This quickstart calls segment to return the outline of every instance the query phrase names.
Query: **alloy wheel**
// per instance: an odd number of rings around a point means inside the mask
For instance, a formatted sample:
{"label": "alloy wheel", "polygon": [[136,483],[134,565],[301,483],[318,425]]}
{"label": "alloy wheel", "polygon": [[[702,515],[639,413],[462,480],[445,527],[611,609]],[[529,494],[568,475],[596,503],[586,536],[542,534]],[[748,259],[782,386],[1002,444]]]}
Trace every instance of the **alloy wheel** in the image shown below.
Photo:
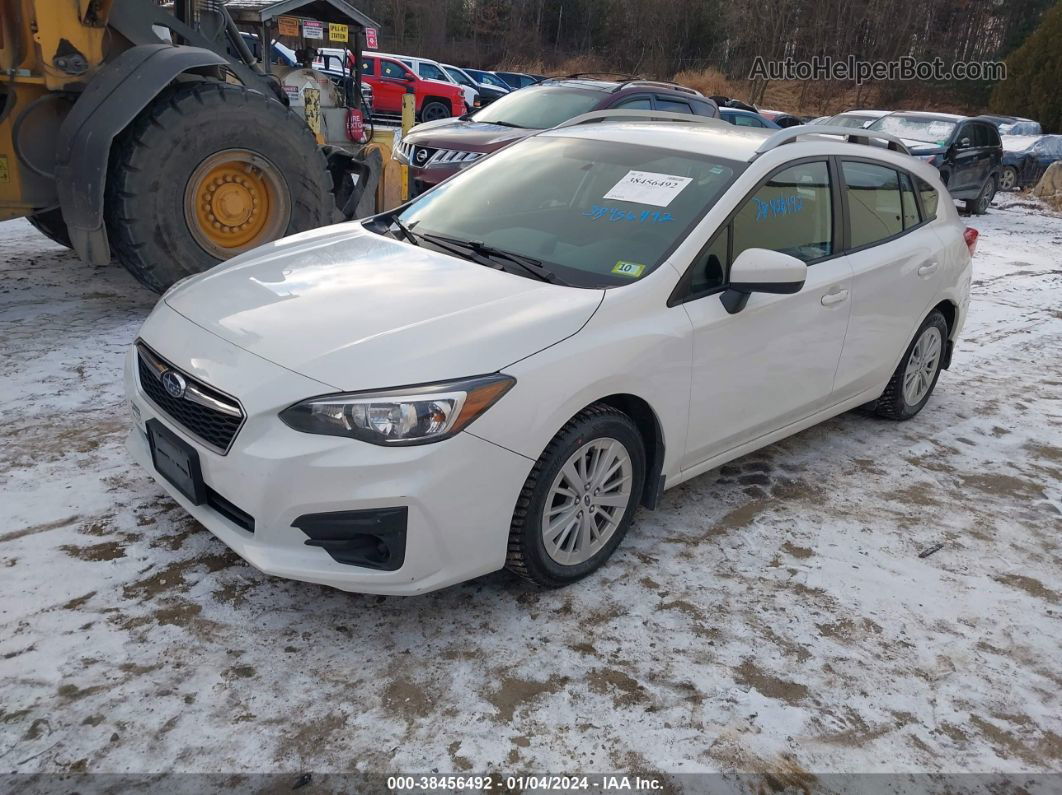
{"label": "alloy wheel", "polygon": [[905,402],[910,406],[917,406],[926,396],[932,386],[940,360],[942,347],[942,338],[939,329],[930,326],[924,330],[912,350],[905,369],[903,381],[903,393]]}
{"label": "alloy wheel", "polygon": [[572,454],[555,477],[547,496],[541,521],[542,540],[546,553],[557,563],[571,566],[585,562],[605,546],[619,526],[632,498],[633,466],[630,454],[622,443],[612,438],[599,438],[583,445]]}

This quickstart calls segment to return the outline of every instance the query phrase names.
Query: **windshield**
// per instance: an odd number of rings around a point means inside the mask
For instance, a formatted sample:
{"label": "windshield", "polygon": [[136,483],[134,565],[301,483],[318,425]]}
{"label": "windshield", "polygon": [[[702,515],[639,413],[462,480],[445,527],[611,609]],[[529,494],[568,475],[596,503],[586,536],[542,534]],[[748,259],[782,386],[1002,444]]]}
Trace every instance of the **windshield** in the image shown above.
{"label": "windshield", "polygon": [[475,88],[473,81],[462,72],[454,67],[446,66],[444,68],[447,73],[452,78],[458,83],[462,85],[466,85]]}
{"label": "windshield", "polygon": [[510,86],[494,74],[476,70],[469,73],[478,81],[487,85],[502,89],[509,90]]}
{"label": "windshield", "polygon": [[473,119],[478,122],[497,123],[533,129],[547,129],[593,109],[601,100],[602,96],[599,92],[548,86],[538,86],[519,90],[500,98],[487,107],[474,114]]}
{"label": "windshield", "polygon": [[398,218],[414,233],[470,241],[538,261],[567,283],[584,288],[628,284],[652,272],[730,185],[744,164],[695,154],[623,143],[551,136],[526,139],[497,153],[417,199]]}
{"label": "windshield", "polygon": [[928,117],[889,115],[881,118],[868,127],[869,129],[887,132],[902,138],[924,142],[932,143],[943,146],[949,141],[956,127],[956,122]]}
{"label": "windshield", "polygon": [[831,118],[826,122],[831,126],[837,126],[855,128],[861,128],[870,121],[873,117],[844,114],[840,114]]}

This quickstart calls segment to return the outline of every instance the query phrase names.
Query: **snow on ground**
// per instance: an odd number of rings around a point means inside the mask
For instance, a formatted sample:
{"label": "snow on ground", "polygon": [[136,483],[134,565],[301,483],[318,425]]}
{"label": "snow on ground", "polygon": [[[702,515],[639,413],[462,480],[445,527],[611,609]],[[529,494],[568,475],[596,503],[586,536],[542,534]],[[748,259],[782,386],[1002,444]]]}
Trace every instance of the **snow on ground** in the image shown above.
{"label": "snow on ground", "polygon": [[850,413],[670,490],[657,512],[642,512],[615,558],[597,576],[565,590],[539,593],[501,573],[419,598],[364,597],[267,577],[244,563],[178,508],[125,456],[126,408],[120,382],[120,358],[155,299],[118,267],[90,269],[19,220],[0,224],[0,710],[0,771],[502,771],[748,771],[800,781],[804,771],[1042,772],[1062,770],[1062,220],[1013,201],[970,223],[981,229],[972,312],[953,364],[924,413],[904,425]]}

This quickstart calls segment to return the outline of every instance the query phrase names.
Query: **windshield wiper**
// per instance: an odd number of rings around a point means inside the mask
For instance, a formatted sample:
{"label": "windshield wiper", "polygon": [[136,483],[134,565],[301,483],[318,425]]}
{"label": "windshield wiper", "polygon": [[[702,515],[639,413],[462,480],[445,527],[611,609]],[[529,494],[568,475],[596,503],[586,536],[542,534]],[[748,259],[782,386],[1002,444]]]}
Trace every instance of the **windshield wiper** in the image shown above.
{"label": "windshield wiper", "polygon": [[494,260],[501,259],[513,263],[538,280],[560,285],[571,286],[541,264],[539,260],[493,247],[477,240],[468,241],[436,235],[425,235],[426,239],[438,244],[463,247],[475,253]]}
{"label": "windshield wiper", "polygon": [[493,124],[500,126],[517,129],[527,129],[526,127],[509,122],[502,121],[487,122]]}
{"label": "windshield wiper", "polygon": [[402,234],[408,242],[418,246],[420,245],[415,234],[411,230],[399,217],[397,214],[391,216],[391,222]]}

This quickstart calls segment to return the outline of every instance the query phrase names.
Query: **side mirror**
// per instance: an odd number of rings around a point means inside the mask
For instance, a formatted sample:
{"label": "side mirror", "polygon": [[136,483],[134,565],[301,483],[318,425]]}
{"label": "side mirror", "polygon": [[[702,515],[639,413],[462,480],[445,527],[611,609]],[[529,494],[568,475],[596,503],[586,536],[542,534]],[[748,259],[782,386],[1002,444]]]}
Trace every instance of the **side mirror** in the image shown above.
{"label": "side mirror", "polygon": [[969,137],[964,137],[959,141],[958,145],[960,149],[966,149],[971,147],[971,141]]}
{"label": "side mirror", "polygon": [[780,252],[757,248],[750,248],[741,252],[731,266],[729,285],[719,298],[729,314],[735,314],[743,309],[752,293],[757,292],[776,294],[792,294],[800,291],[805,283],[807,272],[807,265],[798,258]]}

